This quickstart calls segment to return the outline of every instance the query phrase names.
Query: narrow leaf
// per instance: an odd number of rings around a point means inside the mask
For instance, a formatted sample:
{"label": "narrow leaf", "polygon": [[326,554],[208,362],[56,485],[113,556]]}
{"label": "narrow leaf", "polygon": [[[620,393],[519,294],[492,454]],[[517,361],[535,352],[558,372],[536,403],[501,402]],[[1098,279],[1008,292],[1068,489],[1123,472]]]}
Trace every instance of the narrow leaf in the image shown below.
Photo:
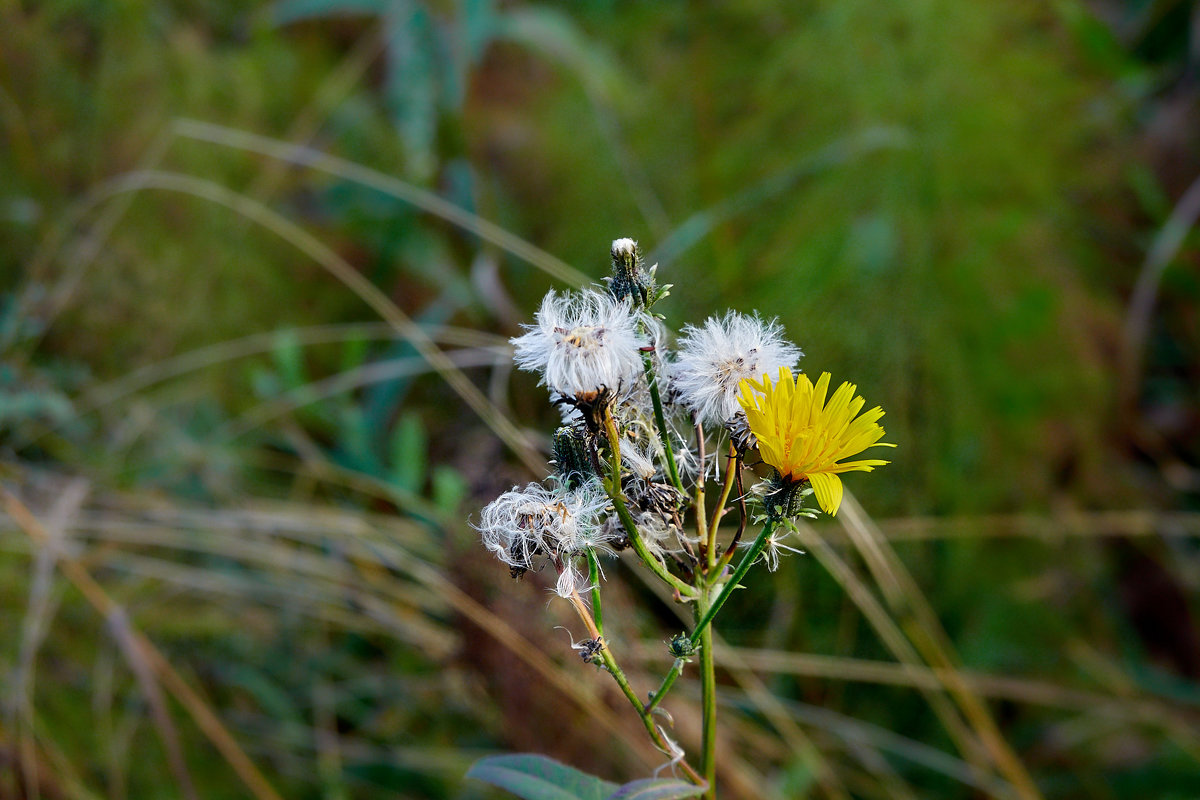
{"label": "narrow leaf", "polygon": [[643,779],[626,784],[620,787],[605,800],[677,800],[699,796],[703,793],[706,787],[702,785],[697,785],[674,779]]}
{"label": "narrow leaf", "polygon": [[619,787],[615,784],[592,776],[540,755],[526,754],[512,754],[484,758],[477,762],[468,770],[467,775],[506,790],[525,800],[607,800]]}

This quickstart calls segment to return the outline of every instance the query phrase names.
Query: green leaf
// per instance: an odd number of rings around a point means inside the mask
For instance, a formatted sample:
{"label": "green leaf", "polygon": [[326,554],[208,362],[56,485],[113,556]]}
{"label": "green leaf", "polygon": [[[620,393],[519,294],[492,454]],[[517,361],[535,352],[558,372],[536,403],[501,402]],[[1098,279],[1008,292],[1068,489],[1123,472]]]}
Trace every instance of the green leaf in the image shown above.
{"label": "green leaf", "polygon": [[308,382],[304,360],[304,350],[295,331],[290,329],[284,329],[276,332],[274,345],[272,351],[272,357],[278,370],[282,377],[285,388],[289,390],[294,390],[304,385]]}
{"label": "green leaf", "polygon": [[619,787],[615,784],[577,770],[543,756],[531,754],[511,754],[484,758],[477,762],[468,770],[467,775],[506,790],[525,800],[608,800]]}
{"label": "green leaf", "polygon": [[433,469],[431,480],[432,484],[431,489],[432,500],[437,508],[448,513],[454,512],[467,496],[469,489],[467,482],[459,471],[449,466],[439,465]]}
{"label": "green leaf", "polygon": [[577,26],[569,14],[555,8],[526,6],[509,9],[494,20],[494,37],[514,42],[555,60],[573,70],[587,87],[599,97],[610,98],[619,94],[625,84],[612,58]]}
{"label": "green leaf", "polygon": [[704,792],[705,787],[674,779],[644,779],[625,784],[605,800],[678,800],[697,796]]}
{"label": "green leaf", "polygon": [[411,411],[402,416],[392,433],[391,444],[391,477],[393,482],[401,488],[409,492],[418,493],[423,489],[426,479],[428,442],[422,422],[419,416]]}
{"label": "green leaf", "polygon": [[284,25],[304,19],[341,15],[380,15],[387,9],[387,0],[283,0],[274,5],[272,12],[277,24]]}

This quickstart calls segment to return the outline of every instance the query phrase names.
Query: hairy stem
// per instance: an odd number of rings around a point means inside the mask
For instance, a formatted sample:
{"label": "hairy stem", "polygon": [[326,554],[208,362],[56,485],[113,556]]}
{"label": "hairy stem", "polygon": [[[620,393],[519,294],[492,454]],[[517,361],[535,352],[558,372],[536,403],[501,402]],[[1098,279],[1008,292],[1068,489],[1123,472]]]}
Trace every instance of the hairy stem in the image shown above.
{"label": "hairy stem", "polygon": [[580,596],[577,590],[573,589],[569,599],[583,622],[593,640],[600,640],[602,637],[597,625],[587,607]]}
{"label": "hairy stem", "polygon": [[720,575],[732,560],[734,553],[744,534],[749,517],[746,500],[746,494],[743,483],[742,469],[744,456],[739,454],[737,458],[737,465],[735,469],[739,518],[739,526],[733,537],[717,565],[716,575]]}
{"label": "hairy stem", "polygon": [[[600,657],[605,669],[612,675],[622,692],[637,712],[650,737],[657,747],[665,753],[671,751],[663,736],[654,723],[651,712],[652,708],[645,707],[631,686],[627,678],[617,663],[607,643],[599,652]],[[704,779],[699,772],[684,760],[679,763],[680,767],[692,782],[698,785],[703,783]]]}

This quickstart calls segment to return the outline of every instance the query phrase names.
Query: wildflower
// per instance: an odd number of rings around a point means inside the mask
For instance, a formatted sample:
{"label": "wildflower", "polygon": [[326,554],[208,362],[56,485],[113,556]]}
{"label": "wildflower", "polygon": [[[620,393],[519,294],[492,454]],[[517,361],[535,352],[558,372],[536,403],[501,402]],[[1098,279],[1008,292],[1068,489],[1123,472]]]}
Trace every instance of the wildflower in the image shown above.
{"label": "wildflower", "polygon": [[637,321],[628,301],[619,301],[607,295],[591,291],[560,295],[551,290],[545,297],[532,325],[526,325],[527,333],[511,340],[515,348],[515,361],[520,368],[541,374],[541,382],[564,400],[573,404],[594,402],[607,393],[614,396],[633,387],[641,376],[643,369],[640,349],[645,343],[645,337],[637,331]]}
{"label": "wildflower", "polygon": [[685,326],[679,344],[677,360],[670,372],[671,387],[681,403],[692,411],[701,422],[707,425],[719,426],[730,422],[739,411],[737,397],[741,381],[775,373],[780,368],[794,366],[803,354],[797,347],[784,339],[782,328],[776,320],[764,321],[757,317],[729,311],[723,318],[709,318],[702,327]]}
{"label": "wildflower", "polygon": [[831,375],[823,372],[815,386],[805,374],[794,377],[789,368],[780,368],[777,382],[764,374],[761,380],[743,381],[739,401],[746,414],[749,426],[757,438],[759,451],[764,462],[775,468],[784,487],[797,487],[806,480],[810,484],[821,508],[831,515],[836,515],[844,490],[838,474],[849,471],[870,471],[889,462],[876,459],[838,462],[873,446],[896,446],[879,441],[885,430],[876,422],[885,414],[879,406],[859,415],[865,400],[855,395],[856,385],[844,382],[825,403]]}

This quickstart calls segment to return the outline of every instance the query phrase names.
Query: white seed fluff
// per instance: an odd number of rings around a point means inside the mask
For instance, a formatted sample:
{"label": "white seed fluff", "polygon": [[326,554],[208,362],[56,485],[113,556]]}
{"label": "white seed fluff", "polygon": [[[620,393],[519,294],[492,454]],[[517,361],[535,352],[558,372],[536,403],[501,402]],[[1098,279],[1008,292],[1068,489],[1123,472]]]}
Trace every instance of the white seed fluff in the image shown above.
{"label": "white seed fluff", "polygon": [[609,501],[598,482],[590,481],[569,492],[561,487],[549,488],[532,482],[523,489],[516,487],[502,494],[484,508],[478,526],[484,546],[508,566],[530,569],[538,556],[561,558],[581,552],[588,547],[604,547],[607,543],[601,532],[601,522]]}
{"label": "white seed fluff", "polygon": [[541,374],[541,383],[564,398],[591,399],[605,387],[612,392],[632,390],[641,377],[643,369],[640,348],[646,344],[645,337],[638,333],[637,321],[628,301],[618,302],[608,295],[589,290],[558,295],[552,289],[545,297],[532,325],[525,325],[526,333],[511,340],[515,348],[515,361],[521,369]]}
{"label": "white seed fluff", "polygon": [[794,345],[784,339],[782,327],[777,320],[764,321],[756,315],[752,316],[730,311],[720,318],[710,317],[702,327],[685,326],[679,341],[678,356],[670,371],[671,386],[682,404],[692,411],[705,425],[720,426],[732,419],[740,410],[737,401],[739,383],[745,379],[761,379],[764,374],[775,376],[781,367],[794,368],[803,353]]}
{"label": "white seed fluff", "polygon": [[614,255],[632,256],[636,252],[637,242],[630,238],[622,238],[612,241],[611,250]]}

